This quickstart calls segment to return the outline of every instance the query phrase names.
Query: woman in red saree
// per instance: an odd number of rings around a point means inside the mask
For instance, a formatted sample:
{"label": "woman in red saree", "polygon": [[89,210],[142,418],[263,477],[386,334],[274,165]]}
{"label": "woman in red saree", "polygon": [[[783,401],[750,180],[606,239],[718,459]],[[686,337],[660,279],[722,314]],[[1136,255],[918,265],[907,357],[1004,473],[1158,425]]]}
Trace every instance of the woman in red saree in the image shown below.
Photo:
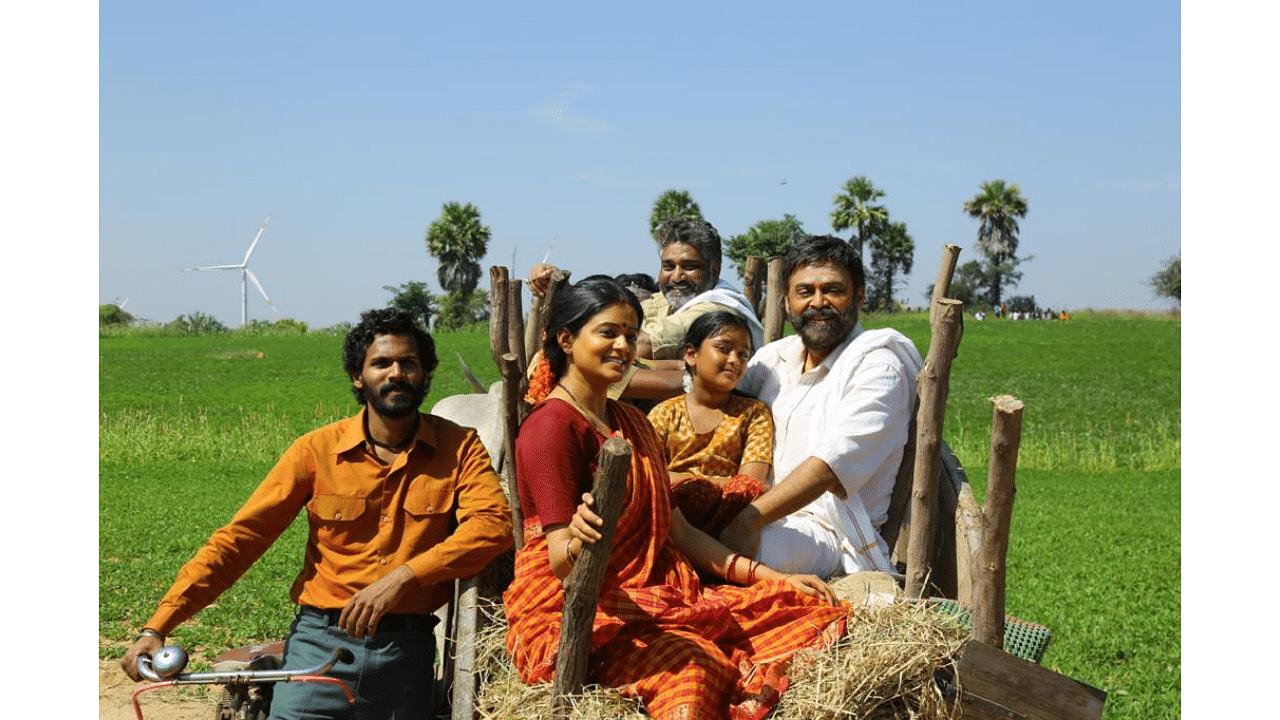
{"label": "woman in red saree", "polygon": [[[651,425],[640,411],[607,399],[606,390],[632,362],[642,314],[636,298],[609,277],[588,278],[558,295],[552,308],[543,350],[557,383],[526,419],[516,444],[520,502],[524,510],[525,545],[516,556],[515,579],[503,597],[508,621],[507,648],[524,682],[549,682],[553,679],[564,600],[561,580],[571,569],[584,543],[597,541],[599,519],[590,509],[590,482],[599,448],[609,435],[621,435],[634,447],[624,500],[594,625],[589,662],[591,680],[643,699],[648,714],[660,719],[760,718],[769,711],[786,685],[785,670],[796,650],[833,640],[843,628],[844,614],[821,579],[808,575],[785,575],[742,557],[690,525],[673,506],[662,452]],[[698,570],[738,584],[701,586]]]}

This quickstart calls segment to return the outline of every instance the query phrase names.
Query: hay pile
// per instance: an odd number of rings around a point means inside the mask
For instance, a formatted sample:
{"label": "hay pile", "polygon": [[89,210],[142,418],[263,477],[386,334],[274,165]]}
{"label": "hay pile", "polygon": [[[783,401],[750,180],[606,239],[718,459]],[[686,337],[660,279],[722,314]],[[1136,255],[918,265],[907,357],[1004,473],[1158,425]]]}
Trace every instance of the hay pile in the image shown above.
{"label": "hay pile", "polygon": [[935,678],[940,674],[954,679],[957,654],[970,631],[954,620],[920,603],[896,602],[885,606],[856,608],[848,615],[846,635],[827,649],[802,650],[795,655],[789,674],[792,681],[774,711],[774,719],[823,720],[842,718],[910,718],[924,720],[949,720],[962,715],[957,701],[945,699]]}
{"label": "hay pile", "polygon": [[[947,616],[917,603],[894,602],[877,593],[876,602],[859,602],[836,589],[839,595],[856,603],[847,621],[847,634],[830,648],[800,651],[792,663],[790,684],[770,718],[777,720],[821,720],[839,718],[910,718],[922,720],[949,720],[960,717],[960,707],[944,698],[935,679],[935,673],[954,678],[954,662],[969,631]],[[489,619],[476,637],[479,686],[477,693],[478,716],[486,720],[502,720],[513,717],[545,717],[551,713],[551,684],[525,686],[506,655],[504,640],[506,625],[500,603],[482,609]],[[648,717],[637,700],[625,698],[613,689],[592,686],[575,699],[573,717],[579,720],[637,720]]]}
{"label": "hay pile", "polygon": [[[478,717],[482,720],[507,720],[520,717],[549,717],[552,713],[552,684],[527,685],[523,682],[506,654],[505,643],[506,623],[502,606],[497,604],[482,607],[480,612],[488,618],[476,636],[476,667],[479,676],[476,701]],[[577,720],[643,720],[649,717],[643,710],[639,700],[626,698],[615,690],[598,686],[587,686],[582,695],[572,698],[573,709],[571,717]]]}

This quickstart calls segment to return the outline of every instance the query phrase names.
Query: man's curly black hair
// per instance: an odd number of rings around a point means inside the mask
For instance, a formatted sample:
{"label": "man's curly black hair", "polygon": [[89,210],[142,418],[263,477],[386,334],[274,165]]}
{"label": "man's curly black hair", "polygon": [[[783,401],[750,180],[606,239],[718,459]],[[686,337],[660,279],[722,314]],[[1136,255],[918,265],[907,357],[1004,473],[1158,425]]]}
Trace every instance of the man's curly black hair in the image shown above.
{"label": "man's curly black hair", "polygon": [[[410,314],[395,308],[380,308],[365,311],[361,314],[359,323],[348,332],[344,341],[343,354],[343,367],[349,379],[361,375],[368,348],[378,335],[392,335],[412,338],[425,374],[424,392],[429,391],[431,376],[438,364],[433,340],[430,334],[421,328]],[[366,401],[364,391],[353,384],[352,390],[357,402],[363,406]]]}

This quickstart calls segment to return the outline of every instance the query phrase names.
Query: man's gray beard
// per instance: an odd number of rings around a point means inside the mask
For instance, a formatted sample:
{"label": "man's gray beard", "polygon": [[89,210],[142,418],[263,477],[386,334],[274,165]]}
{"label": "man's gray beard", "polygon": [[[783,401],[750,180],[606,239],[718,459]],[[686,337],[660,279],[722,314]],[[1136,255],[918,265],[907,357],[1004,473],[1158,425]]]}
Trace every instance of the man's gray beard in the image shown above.
{"label": "man's gray beard", "polygon": [[698,294],[696,289],[688,291],[678,288],[670,288],[664,295],[673,312],[678,310],[690,300]]}

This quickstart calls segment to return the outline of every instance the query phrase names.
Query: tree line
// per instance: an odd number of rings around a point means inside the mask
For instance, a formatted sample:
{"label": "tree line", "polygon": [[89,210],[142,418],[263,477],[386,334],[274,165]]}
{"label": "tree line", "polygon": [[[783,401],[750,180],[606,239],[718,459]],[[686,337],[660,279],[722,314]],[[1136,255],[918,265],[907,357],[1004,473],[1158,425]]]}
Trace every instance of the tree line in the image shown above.
{"label": "tree line", "polygon": [[[437,261],[436,279],[444,294],[433,294],[425,281],[410,281],[399,286],[382,286],[394,296],[387,304],[415,315],[425,327],[448,331],[489,320],[489,293],[478,288],[484,258],[493,232],[482,223],[480,211],[473,203],[446,202],[424,236],[427,253]],[[962,203],[963,212],[979,222],[975,246],[980,256],[957,267],[949,295],[974,309],[999,307],[1006,301],[1005,290],[1015,288],[1023,275],[1017,268],[1034,256],[1018,257],[1020,222],[1028,213],[1028,203],[1017,184],[995,179],[982,183],[976,196]],[[881,201],[887,194],[863,174],[850,178],[833,197],[829,221],[834,233],[850,232],[847,240],[862,257],[865,248],[871,255],[867,267],[867,306],[869,310],[892,311],[896,308],[895,294],[913,269],[915,244],[905,223],[892,221],[888,208]],[[800,220],[788,213],[779,219],[764,219],[724,241],[723,254],[734,262],[741,279],[748,256],[772,257],[783,255],[792,245],[810,237]],[[648,223],[651,234],[661,223],[674,218],[703,219],[701,209],[687,189],[667,189],[654,200]],[[1180,255],[1165,260],[1160,271],[1146,281],[1156,295],[1181,302]],[[194,332],[225,330],[212,316],[194,313],[169,323]],[[100,326],[129,326],[136,320],[118,304],[100,304]],[[1008,305],[1025,305],[1032,297],[1007,298]],[[924,295],[931,296],[932,284]]]}
{"label": "tree line", "polygon": [[[437,280],[445,295],[435,296],[422,281],[413,281],[383,288],[394,295],[388,304],[413,313],[427,326],[449,331],[488,319],[488,294],[477,287],[492,230],[482,223],[479,209],[471,203],[447,202],[427,230],[425,241],[428,254],[437,260]],[[887,195],[863,174],[849,179],[833,197],[829,223],[835,233],[849,232],[848,242],[862,255],[867,250],[867,305],[870,310],[891,311],[896,307],[895,295],[913,268],[915,244],[905,223],[894,221],[881,199]],[[970,304],[999,306],[1005,289],[1016,286],[1022,275],[1016,267],[1032,257],[1017,257],[1019,221],[1028,211],[1018,185],[997,180],[983,183],[977,196],[963,203],[963,211],[980,222],[976,246],[983,257],[960,267],[952,295]],[[737,265],[740,278],[748,256],[782,256],[792,245],[811,236],[792,213],[779,219],[764,219],[724,241],[723,253]],[[704,219],[700,208],[687,189],[670,189],[661,193],[653,203],[648,223],[651,234],[663,222],[675,218]]]}
{"label": "tree line", "polygon": [[[872,310],[893,311],[897,304],[895,296],[913,269],[915,244],[905,222],[894,221],[882,200],[887,194],[863,174],[849,179],[833,197],[829,221],[834,233],[849,232],[847,240],[864,260],[867,271],[867,307]],[[1016,268],[1033,257],[1017,257],[1019,220],[1027,214],[1027,203],[1017,184],[999,180],[982,183],[978,195],[962,204],[963,211],[980,222],[976,246],[982,257],[962,265],[956,276],[964,280],[953,286],[952,296],[972,306],[999,306],[1007,289],[1016,286],[1022,275]],[[799,219],[789,213],[778,219],[765,219],[754,224],[743,233],[726,238],[723,253],[736,263],[740,279],[748,256],[769,257],[783,255],[790,246],[810,236]],[[650,219],[651,231],[664,220],[674,217],[702,217],[699,207],[686,190],[667,190],[656,199]]]}

